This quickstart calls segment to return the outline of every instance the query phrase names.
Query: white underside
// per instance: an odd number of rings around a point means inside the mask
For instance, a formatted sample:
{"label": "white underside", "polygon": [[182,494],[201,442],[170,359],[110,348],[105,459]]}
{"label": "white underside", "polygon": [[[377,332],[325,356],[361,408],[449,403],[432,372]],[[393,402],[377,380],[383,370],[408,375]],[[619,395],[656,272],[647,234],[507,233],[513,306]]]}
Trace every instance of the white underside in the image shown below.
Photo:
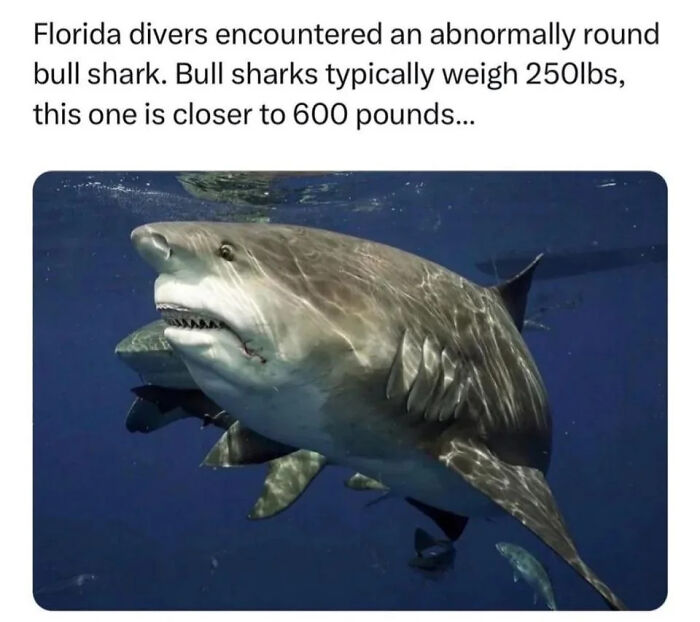
{"label": "white underside", "polygon": [[[346,466],[381,482],[390,488],[394,494],[413,498],[438,508],[467,516],[486,516],[498,511],[496,506],[486,497],[467,484],[458,474],[450,470],[435,459],[411,448],[387,447],[386,454],[369,457],[356,455],[341,445],[326,432],[321,407],[325,398],[315,386],[303,385],[294,390],[250,392],[229,383],[206,367],[188,359],[187,365],[200,388],[223,408],[259,434],[291,446],[312,450],[325,455],[331,463]],[[353,434],[362,434],[361,430],[353,429]]]}

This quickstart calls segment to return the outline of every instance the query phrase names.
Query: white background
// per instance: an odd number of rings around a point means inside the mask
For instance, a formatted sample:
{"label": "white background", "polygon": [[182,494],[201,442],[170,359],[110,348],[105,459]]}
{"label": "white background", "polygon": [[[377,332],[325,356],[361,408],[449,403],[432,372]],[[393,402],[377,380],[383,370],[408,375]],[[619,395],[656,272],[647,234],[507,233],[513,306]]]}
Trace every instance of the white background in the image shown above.
{"label": "white background", "polygon": [[[1,276],[3,412],[2,479],[2,602],[8,616],[47,616],[32,602],[31,551],[32,429],[31,313],[32,183],[46,170],[230,169],[255,170],[355,169],[460,170],[654,170],[664,177],[669,187],[669,438],[669,598],[661,610],[663,617],[696,613],[698,458],[698,274],[698,103],[697,90],[698,28],[691,3],[600,1],[559,2],[515,1],[462,2],[322,1],[278,1],[96,2],[5,2],[2,9],[2,150],[3,164]],[[371,105],[400,105],[441,100],[478,121],[473,128],[378,128],[357,133],[350,128],[259,128],[34,127],[31,106],[42,100],[124,105],[194,99],[219,105],[339,99],[320,88],[311,91],[268,87],[234,91],[204,88],[192,95],[176,87],[48,89],[33,86],[33,61],[40,57],[58,64],[62,59],[138,64],[149,58],[159,62],[195,59],[282,64],[293,58],[302,63],[318,60],[320,54],[346,65],[371,60],[388,64],[414,58],[430,64],[532,59],[593,60],[618,66],[627,84],[624,89],[567,88],[489,91],[477,88],[419,95],[413,89],[363,89],[346,100]],[[128,28],[142,20],[170,26],[305,25],[370,26],[380,19],[387,25],[435,27],[449,20],[459,24],[539,26],[558,19],[569,25],[647,26],[659,19],[661,44],[656,47],[568,51],[504,48],[433,50],[427,47],[399,50],[359,49],[205,48],[34,48],[33,22],[51,20],[70,26],[103,20]],[[461,618],[469,613],[447,613],[439,616]]]}

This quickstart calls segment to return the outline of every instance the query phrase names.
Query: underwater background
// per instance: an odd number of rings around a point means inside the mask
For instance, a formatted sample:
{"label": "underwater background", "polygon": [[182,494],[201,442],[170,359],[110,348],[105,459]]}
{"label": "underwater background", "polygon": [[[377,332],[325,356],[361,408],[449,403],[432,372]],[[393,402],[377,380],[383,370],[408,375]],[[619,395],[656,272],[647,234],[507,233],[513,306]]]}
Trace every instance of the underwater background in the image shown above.
{"label": "underwater background", "polygon": [[128,432],[123,422],[140,379],[114,355],[114,346],[129,333],[157,317],[153,302],[153,272],[130,246],[129,231],[142,223],[161,220],[217,220],[279,222],[320,227],[386,243],[428,258],[482,285],[492,284],[517,272],[539,252],[546,252],[531,289],[524,335],[548,388],[553,420],[553,451],[547,478],[582,557],[631,609],[652,609],[664,603],[667,586],[667,202],[665,181],[650,173],[44,173],[34,186],[34,588],[36,602],[48,609],[543,609],[525,582],[514,583],[512,567],[494,548],[498,541],[524,546],[547,567],[560,609],[603,609],[606,604],[592,588],[530,532],[505,514],[493,521],[472,518],[458,543],[454,569],[435,576],[408,567],[416,526],[438,535],[437,526],[398,497],[367,506],[378,493],[352,491],[342,484],[350,472],[339,467],[326,468],[294,505],[274,518],[252,522],[245,517],[260,492],[266,466],[211,470],[197,466],[222,432],[192,418],[147,434]]}

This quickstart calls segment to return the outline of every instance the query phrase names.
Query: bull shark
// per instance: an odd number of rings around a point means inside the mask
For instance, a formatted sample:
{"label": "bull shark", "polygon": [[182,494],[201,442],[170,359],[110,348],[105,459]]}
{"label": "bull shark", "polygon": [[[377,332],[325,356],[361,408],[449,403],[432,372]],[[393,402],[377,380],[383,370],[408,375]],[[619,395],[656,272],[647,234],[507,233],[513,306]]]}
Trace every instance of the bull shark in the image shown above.
{"label": "bull shark", "polygon": [[130,234],[137,252],[158,272],[154,290],[155,305],[168,325],[163,334],[202,391],[256,433],[287,446],[313,451],[378,481],[425,510],[455,518],[458,526],[450,537],[457,538],[471,516],[488,515],[497,507],[513,516],[545,542],[598,591],[612,608],[622,609],[625,605],[580,558],[544,476],[550,461],[551,421],[543,380],[521,335],[527,294],[538,258],[520,274],[495,287],[482,287],[433,262],[393,247],[333,232],[297,226],[195,222],[165,222],[140,226]]}

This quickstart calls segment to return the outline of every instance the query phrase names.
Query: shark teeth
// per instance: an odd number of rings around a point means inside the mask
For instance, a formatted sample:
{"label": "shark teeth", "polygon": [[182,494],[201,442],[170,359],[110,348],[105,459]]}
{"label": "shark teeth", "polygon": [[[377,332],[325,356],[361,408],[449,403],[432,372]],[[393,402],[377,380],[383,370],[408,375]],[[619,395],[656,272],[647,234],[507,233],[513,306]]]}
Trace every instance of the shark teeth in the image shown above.
{"label": "shark teeth", "polygon": [[217,321],[194,317],[193,318],[173,317],[163,317],[166,323],[171,326],[195,329],[221,329],[226,328],[224,324]]}
{"label": "shark teeth", "polygon": [[164,320],[168,325],[177,327],[193,329],[222,329],[227,328],[226,324],[216,319],[192,312],[186,309],[169,305],[158,305],[156,310],[160,311]]}
{"label": "shark teeth", "polygon": [[156,308],[161,314],[165,322],[170,326],[188,329],[203,330],[220,329],[224,329],[228,331],[236,337],[240,343],[241,349],[247,357],[257,359],[260,363],[264,364],[268,361],[261,353],[254,349],[239,335],[227,324],[211,317],[194,312],[186,308],[171,304],[157,304]]}

